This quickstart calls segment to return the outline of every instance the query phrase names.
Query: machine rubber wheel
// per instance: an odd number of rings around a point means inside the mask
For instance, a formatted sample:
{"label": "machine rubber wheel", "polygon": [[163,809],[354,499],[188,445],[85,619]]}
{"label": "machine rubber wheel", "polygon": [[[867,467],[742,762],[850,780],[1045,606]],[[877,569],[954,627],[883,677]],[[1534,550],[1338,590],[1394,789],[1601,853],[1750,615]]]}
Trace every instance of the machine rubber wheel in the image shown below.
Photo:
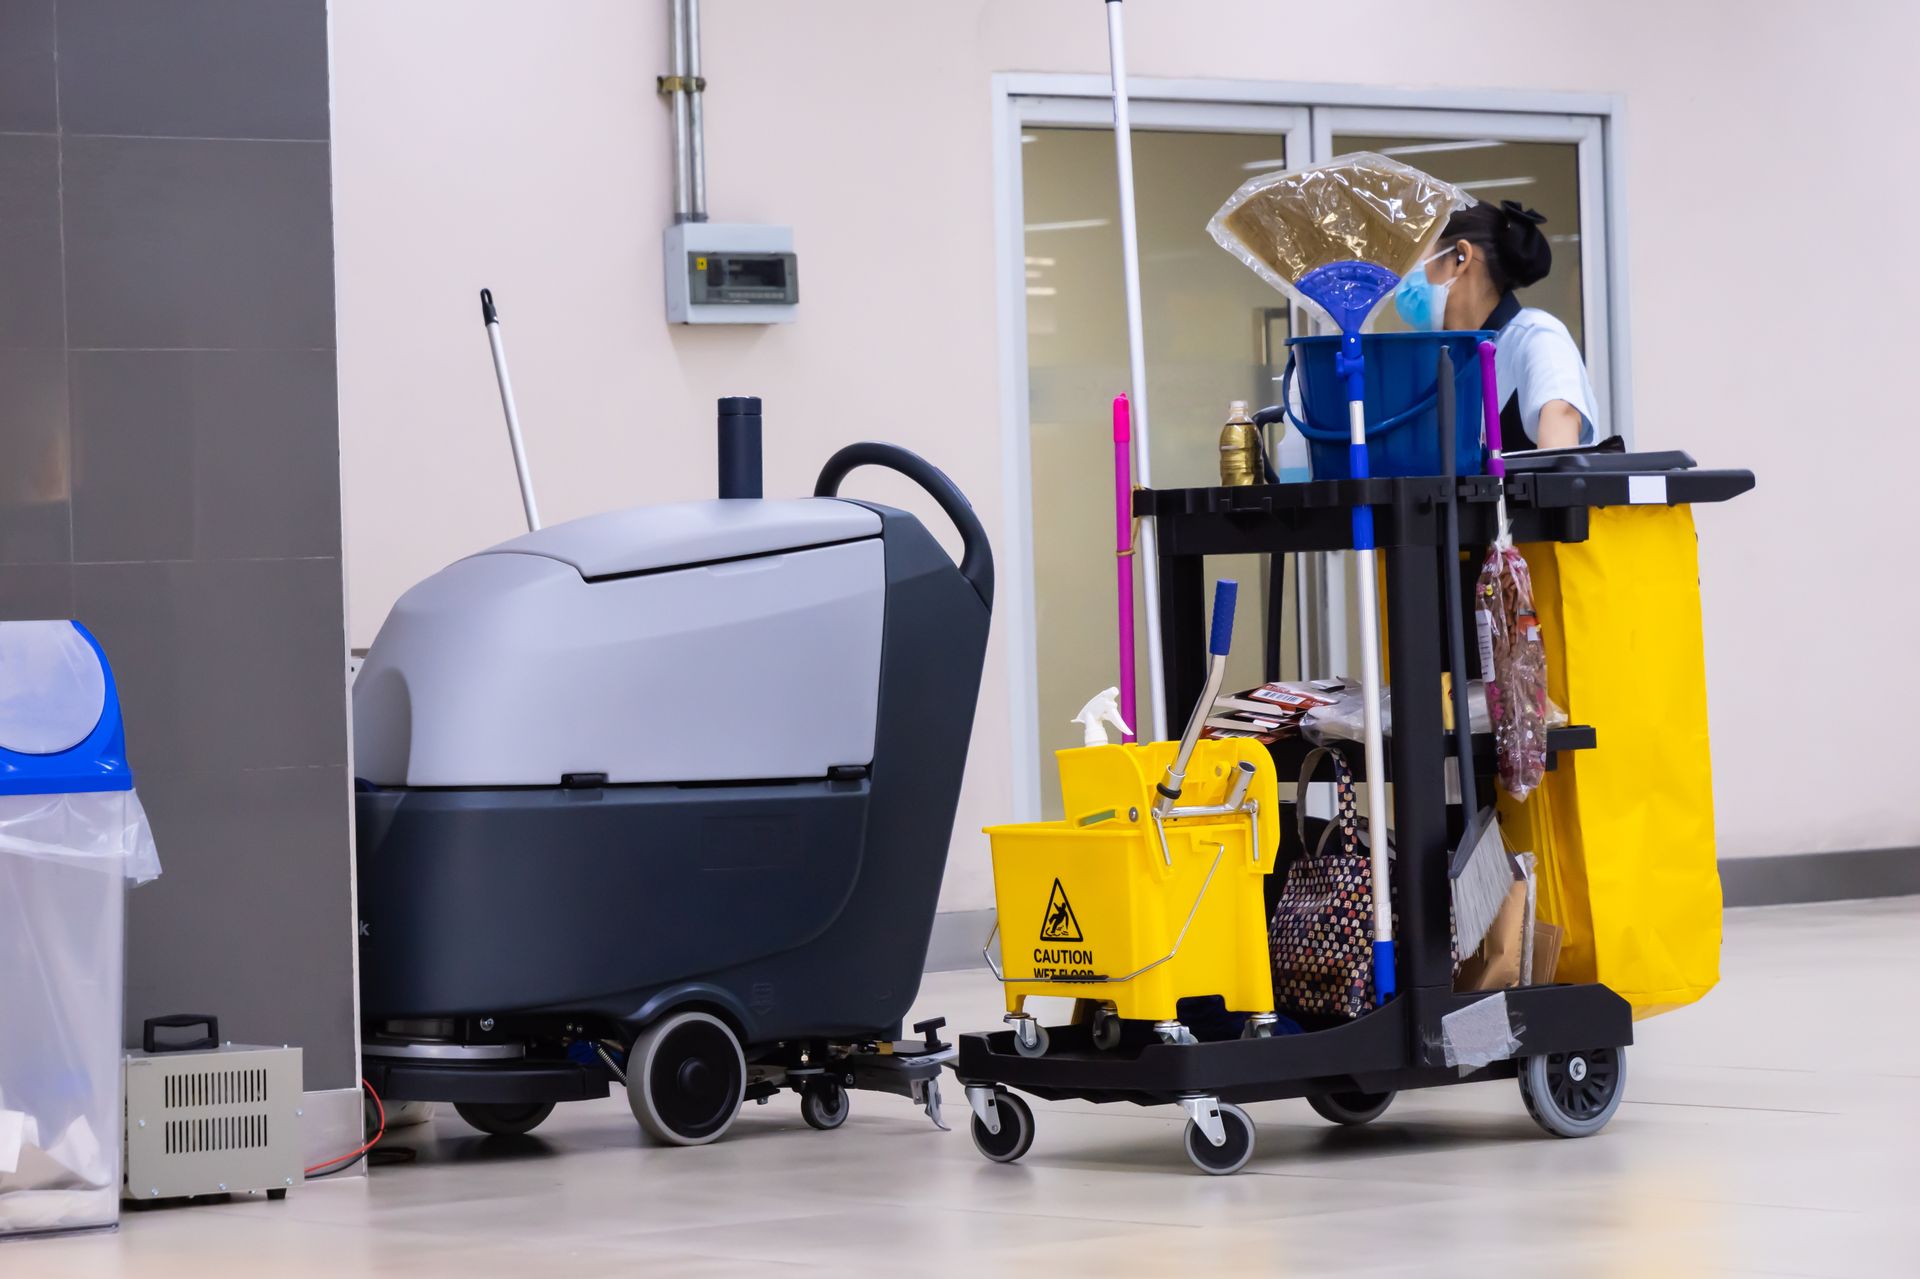
{"label": "machine rubber wheel", "polygon": [[809,1126],[819,1131],[830,1131],[843,1125],[850,1112],[850,1099],[846,1089],[840,1082],[829,1080],[815,1080],[804,1085],[801,1090],[801,1115]]}
{"label": "machine rubber wheel", "polygon": [[746,1071],[743,1052],[735,1033],[721,1019],[706,1012],[688,1010],[673,1013],[645,1029],[637,1038],[628,1057],[626,1084],[630,1108],[644,1131],[658,1142],[675,1145],[699,1145],[718,1139],[736,1119],[744,1098]]}
{"label": "machine rubber wheel", "polygon": [[1214,1146],[1193,1121],[1189,1120],[1184,1135],[1185,1152],[1195,1166],[1212,1175],[1227,1175],[1239,1171],[1250,1160],[1254,1146],[1254,1124],[1246,1112],[1236,1105],[1222,1104],[1220,1110],[1225,1139],[1224,1146]]}
{"label": "machine rubber wheel", "polygon": [[1626,1075],[1625,1048],[1609,1047],[1570,1053],[1548,1054],[1524,1058],[1517,1076],[1521,1094],[1529,1114],[1549,1134],[1565,1138],[1592,1136],[1607,1124],[1621,1103]]}
{"label": "machine rubber wheel", "polygon": [[1388,1107],[1396,1095],[1393,1091],[1370,1093],[1355,1091],[1315,1095],[1307,1097],[1309,1105],[1318,1115],[1332,1123],[1347,1126],[1364,1125],[1379,1117]]}
{"label": "machine rubber wheel", "polygon": [[515,1136],[529,1133],[543,1122],[553,1111],[555,1103],[508,1104],[504,1103],[456,1103],[454,1108],[459,1117],[472,1127],[485,1134],[501,1136]]}
{"label": "machine rubber wheel", "polygon": [[1002,1088],[996,1088],[995,1095],[1000,1127],[998,1134],[990,1132],[977,1114],[972,1117],[971,1133],[977,1149],[988,1159],[1002,1164],[1018,1161],[1030,1148],[1034,1137],[1035,1125],[1031,1109],[1024,1100]]}
{"label": "machine rubber wheel", "polygon": [[1124,1022],[1114,1010],[1103,1006],[1095,1009],[1090,1022],[1092,1042],[1095,1048],[1104,1051],[1112,1051],[1120,1046],[1124,1032]]}
{"label": "machine rubber wheel", "polygon": [[1023,1037],[1020,1026],[1016,1025],[1014,1036],[1014,1046],[1018,1055],[1030,1058],[1037,1058],[1046,1055],[1050,1045],[1050,1037],[1046,1027],[1036,1022],[1029,1022],[1033,1037],[1031,1041]]}

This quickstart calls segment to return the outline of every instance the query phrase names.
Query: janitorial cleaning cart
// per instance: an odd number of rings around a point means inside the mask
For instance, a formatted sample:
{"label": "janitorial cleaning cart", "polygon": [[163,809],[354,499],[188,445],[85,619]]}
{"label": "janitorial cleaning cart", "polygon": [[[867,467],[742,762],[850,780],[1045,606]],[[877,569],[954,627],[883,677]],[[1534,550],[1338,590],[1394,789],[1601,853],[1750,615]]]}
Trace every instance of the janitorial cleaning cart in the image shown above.
{"label": "janitorial cleaning cart", "polygon": [[[1041,1029],[1016,1016],[1012,1029],[960,1036],[957,1071],[971,1102],[975,1143],[992,1160],[1019,1159],[1034,1137],[1033,1113],[1020,1096],[1185,1107],[1187,1153],[1207,1172],[1234,1172],[1252,1153],[1253,1127],[1240,1104],[1302,1096],[1339,1123],[1372,1120],[1400,1090],[1518,1076],[1526,1106],[1546,1131],[1567,1137],[1597,1131],[1617,1105],[1635,1013],[1654,1010],[1605,983],[1606,965],[1584,967],[1599,978],[1456,994],[1450,942],[1448,860],[1462,817],[1446,803],[1447,732],[1443,724],[1443,575],[1494,539],[1500,479],[1478,474],[1453,480],[1426,476],[1139,492],[1134,510],[1157,525],[1166,688],[1171,709],[1184,712],[1213,700],[1203,612],[1206,557],[1338,550],[1352,545],[1352,509],[1370,507],[1384,566],[1391,728],[1385,754],[1393,791],[1393,904],[1398,916],[1396,993],[1361,1017],[1281,1035],[1248,1017],[1242,1037],[1202,1041],[1166,1018],[1164,993],[1114,1022],[1154,975],[1181,962],[1182,951],[1143,975],[1130,971],[1160,947],[1193,899],[1180,876],[1211,870],[1221,899],[1205,926],[1266,940],[1257,909],[1226,919],[1236,883],[1255,873],[1282,874],[1302,849],[1267,850],[1291,822],[1276,821],[1275,778],[1294,776],[1310,743],[1283,738],[1252,757],[1245,742],[1200,741],[1185,793],[1162,824],[1147,809],[1171,744],[1082,748],[1061,752],[1067,807],[1063,822],[993,831],[1001,911],[997,955],[1013,1013],[1042,992],[1101,1002],[1100,1014]],[[1504,479],[1515,538],[1537,562],[1587,553],[1584,543],[1622,527],[1685,522],[1687,506],[1728,500],[1753,486],[1750,472],[1695,469],[1686,458],[1589,455]],[[1246,975],[1222,938],[1211,936],[1209,968],[1181,973],[1181,996],[1225,994],[1229,1012],[1273,1012],[1271,991],[1235,998],[1227,989]],[[1556,692],[1579,717],[1578,680],[1604,663],[1580,648],[1585,620],[1554,609],[1564,637]],[[1606,728],[1576,722],[1550,730],[1546,746],[1555,773],[1610,750]],[[1566,845],[1578,841],[1580,812],[1557,800],[1553,774],[1529,802]],[[1074,842],[1107,828],[1106,866],[1096,872]],[[1444,543],[1443,499],[1451,483],[1459,499],[1458,542]],[[1494,774],[1492,734],[1477,735],[1476,773]],[[1613,872],[1660,874],[1652,848]],[[1623,632],[1635,629],[1626,597],[1603,601]],[[1640,643],[1667,625],[1665,615],[1642,615]],[[1029,964],[1031,954],[1068,953],[1060,964]],[[1704,736],[1704,726],[1676,718],[1676,731]],[[1636,785],[1657,791],[1663,778],[1639,772]],[[1588,936],[1606,932],[1596,902]],[[1049,858],[1062,868],[1057,887],[1044,869]],[[1638,766],[1630,754],[1616,769],[1632,777]],[[1697,654],[1698,596],[1690,601]],[[1266,865],[1252,861],[1257,831]],[[1062,939],[1061,928],[1100,945]],[[1052,900],[1071,906],[1058,923]]]}

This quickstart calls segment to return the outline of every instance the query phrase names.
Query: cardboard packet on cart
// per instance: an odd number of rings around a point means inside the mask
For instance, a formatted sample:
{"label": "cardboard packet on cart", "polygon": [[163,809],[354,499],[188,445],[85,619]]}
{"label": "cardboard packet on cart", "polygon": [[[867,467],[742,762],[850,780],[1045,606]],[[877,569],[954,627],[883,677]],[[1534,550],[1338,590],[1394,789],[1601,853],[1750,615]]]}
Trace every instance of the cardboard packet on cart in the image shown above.
{"label": "cardboard packet on cart", "polygon": [[1241,692],[1217,698],[1202,733],[1203,738],[1253,737],[1266,744],[1298,733],[1303,718],[1309,710],[1335,704],[1343,681],[1329,680],[1309,683],[1270,682]]}

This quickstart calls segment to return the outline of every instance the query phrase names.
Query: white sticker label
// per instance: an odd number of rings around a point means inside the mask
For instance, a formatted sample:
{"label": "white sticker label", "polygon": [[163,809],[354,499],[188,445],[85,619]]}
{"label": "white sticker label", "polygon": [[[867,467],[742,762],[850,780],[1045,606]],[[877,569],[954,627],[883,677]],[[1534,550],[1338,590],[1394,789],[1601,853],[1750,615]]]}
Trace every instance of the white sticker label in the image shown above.
{"label": "white sticker label", "polygon": [[1666,504],[1668,500],[1667,495],[1667,478],[1663,475],[1630,475],[1628,479],[1629,487],[1629,503],[1634,504]]}
{"label": "white sticker label", "polygon": [[1480,668],[1483,678],[1490,677],[1494,669],[1493,617],[1490,611],[1482,609],[1475,612]]}

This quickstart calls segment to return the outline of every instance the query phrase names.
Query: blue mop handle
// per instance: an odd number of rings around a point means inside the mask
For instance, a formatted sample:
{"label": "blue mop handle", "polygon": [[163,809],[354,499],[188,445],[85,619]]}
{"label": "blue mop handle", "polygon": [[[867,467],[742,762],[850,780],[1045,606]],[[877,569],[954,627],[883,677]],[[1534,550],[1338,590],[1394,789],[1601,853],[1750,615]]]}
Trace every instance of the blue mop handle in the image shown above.
{"label": "blue mop handle", "polygon": [[[1344,379],[1350,408],[1350,420],[1354,415],[1351,406],[1364,403],[1364,362],[1360,332],[1351,331],[1342,333],[1340,349],[1336,355],[1336,372]],[[1354,506],[1352,513],[1353,542],[1356,550],[1371,550],[1375,546],[1373,513],[1370,505],[1359,503]],[[1360,425],[1357,440],[1350,433],[1349,452],[1349,473],[1351,479],[1362,480],[1371,477],[1364,425]]]}

